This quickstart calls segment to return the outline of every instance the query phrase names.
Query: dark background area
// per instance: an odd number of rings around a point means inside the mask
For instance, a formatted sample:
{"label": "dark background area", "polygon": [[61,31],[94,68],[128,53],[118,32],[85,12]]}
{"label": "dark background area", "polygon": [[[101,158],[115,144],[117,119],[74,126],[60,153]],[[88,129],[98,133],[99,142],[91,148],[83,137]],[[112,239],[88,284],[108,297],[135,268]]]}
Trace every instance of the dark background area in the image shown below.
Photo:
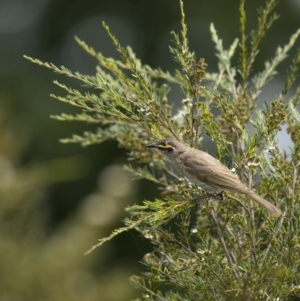
{"label": "dark background area", "polygon": [[[19,232],[18,227],[26,227],[23,243],[30,257],[38,258],[43,270],[37,269],[34,273],[27,270],[34,262],[29,263],[26,271],[13,267],[18,261],[23,262],[24,252],[16,254],[17,262],[5,256],[20,247],[16,242],[1,255],[7,266],[5,284],[1,283],[0,297],[8,296],[6,300],[37,300],[52,296],[56,300],[129,300],[138,294],[128,283],[128,276],[139,272],[144,268],[138,262],[152,248],[134,232],[122,235],[100,249],[96,249],[92,255],[82,256],[84,252],[97,242],[97,238],[105,237],[114,229],[122,225],[122,220],[125,216],[124,209],[127,205],[140,202],[144,199],[152,199],[160,193],[152,184],[145,182],[132,182],[126,173],[122,171],[122,166],[126,161],[126,153],[113,141],[84,148],[79,145],[59,143],[59,140],[97,127],[85,124],[62,122],[50,119],[49,115],[77,112],[74,108],[50,98],[49,94],[64,95],[63,91],[53,84],[54,79],[76,87],[77,83],[31,63],[22,57],[26,55],[77,71],[91,75],[95,73],[96,61],[81,49],[74,39],[75,35],[106,56],[119,57],[101,24],[103,20],[108,24],[123,46],[130,45],[143,63],[173,72],[177,68],[167,48],[171,43],[170,31],[180,32],[180,10],[179,1],[163,0],[84,0],[0,0],[0,105],[3,137],[7,137],[7,133],[13,133],[8,152],[3,152],[8,138],[1,139],[2,157],[6,157],[15,171],[28,170],[54,160],[60,158],[60,166],[43,185],[32,185],[32,190],[42,191],[30,209],[26,207],[28,199],[24,196],[15,219],[9,221],[5,234]],[[239,33],[239,0],[189,0],[184,3],[191,49],[196,52],[198,58],[204,57],[208,64],[208,71],[217,71],[217,61],[209,30],[210,22],[214,24],[227,49]],[[264,61],[273,57],[277,46],[283,46],[300,25],[300,2],[296,0],[281,0],[276,10],[281,16],[263,41],[255,68],[260,71],[264,65]],[[57,243],[57,259],[71,248],[76,261],[81,262],[81,266],[72,265],[62,273],[60,280],[52,287],[51,282],[64,267],[63,263],[57,268],[55,264],[47,267],[52,248]],[[282,81],[296,47],[280,69],[281,75],[276,77],[261,95],[261,100],[267,100],[279,93]],[[250,31],[257,23],[257,8],[264,3],[260,0],[252,0],[245,3],[248,14],[247,26]],[[176,87],[169,95],[173,102],[180,102],[184,96]],[[22,210],[36,221],[38,215],[39,222],[32,224],[31,218],[18,225],[19,215]],[[24,281],[25,277],[33,279],[20,291],[16,281]],[[38,285],[37,279],[50,271],[53,276]],[[1,167],[1,178],[6,184],[8,171]],[[3,210],[9,200],[3,193],[1,201]],[[283,148],[288,143],[283,132],[280,142]],[[16,156],[11,156],[20,145],[20,150]],[[62,180],[59,175],[60,171],[67,174]],[[71,166],[63,164],[72,158]],[[27,239],[28,232],[34,233]]]}

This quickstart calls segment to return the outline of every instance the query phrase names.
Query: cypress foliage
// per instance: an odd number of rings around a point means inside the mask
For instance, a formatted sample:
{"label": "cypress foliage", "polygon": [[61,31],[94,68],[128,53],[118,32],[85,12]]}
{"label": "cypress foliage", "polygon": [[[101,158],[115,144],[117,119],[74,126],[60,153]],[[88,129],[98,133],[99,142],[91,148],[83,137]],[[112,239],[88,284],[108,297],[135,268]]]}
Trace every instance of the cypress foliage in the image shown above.
{"label": "cypress foliage", "polygon": [[[225,49],[214,25],[209,26],[215,47],[218,64],[218,73],[207,73],[205,60],[197,57],[189,48],[183,4],[180,0],[182,17],[180,34],[172,33],[173,43],[169,51],[180,67],[174,74],[142,64],[130,47],[123,47],[111,32],[107,24],[103,25],[120,55],[119,60],[106,57],[76,38],[80,46],[98,62],[95,76],[89,76],[28,57],[30,61],[77,80],[88,88],[82,92],[57,81],[53,82],[65,91],[66,96],[51,96],[78,108],[78,115],[62,114],[53,118],[64,121],[81,121],[98,124],[98,130],[60,140],[64,143],[77,143],[89,145],[112,139],[118,141],[119,146],[128,150],[129,159],[139,163],[141,167],[124,166],[137,179],[145,179],[155,182],[163,191],[162,198],[154,200],[145,200],[142,205],[134,205],[126,208],[127,214],[124,227],[117,229],[108,237],[102,238],[92,250],[122,232],[135,229],[144,237],[152,242],[154,251],[145,255],[143,263],[148,269],[143,275],[133,276],[130,281],[143,292],[139,300],[173,301],[178,300],[284,300],[299,295],[300,285],[300,213],[299,167],[300,157],[300,115],[297,110],[300,103],[300,87],[290,90],[299,72],[300,49],[296,54],[288,71],[280,94],[260,109],[257,105],[259,93],[276,73],[277,67],[286,57],[300,35],[300,29],[291,36],[287,44],[277,48],[273,57],[266,61],[263,70],[254,74],[253,65],[258,55],[262,40],[278,17],[274,11],[277,1],[266,0],[264,6],[258,9],[258,23],[249,36],[246,32],[245,0],[240,0],[240,37],[233,42],[229,49]],[[226,195],[224,200],[205,200],[198,206],[191,201],[193,196],[204,193],[199,188],[185,181],[163,159],[159,153],[150,151],[144,147],[146,143],[169,137],[180,140],[193,147],[200,148],[202,134],[208,135],[214,142],[217,150],[216,157],[225,164],[230,160],[232,168],[249,187],[253,186],[255,175],[260,177],[257,192],[281,208],[283,215],[275,219],[243,196]],[[179,86],[184,94],[180,110],[175,115],[171,113],[172,100],[168,98],[171,83]],[[277,143],[277,135],[283,125],[287,125],[288,134],[293,142],[289,152],[279,150]],[[235,53],[239,56],[238,63],[231,63]]]}

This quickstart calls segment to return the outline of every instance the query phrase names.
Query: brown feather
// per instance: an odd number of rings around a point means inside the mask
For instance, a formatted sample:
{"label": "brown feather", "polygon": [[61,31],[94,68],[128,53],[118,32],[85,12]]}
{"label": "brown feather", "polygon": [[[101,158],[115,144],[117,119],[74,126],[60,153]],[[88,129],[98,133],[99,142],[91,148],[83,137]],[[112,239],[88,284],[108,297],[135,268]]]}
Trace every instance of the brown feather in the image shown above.
{"label": "brown feather", "polygon": [[281,214],[281,211],[275,206],[258,195],[246,186],[224,165],[218,160],[207,153],[199,150],[187,147],[183,143],[176,141],[162,140],[154,144],[147,145],[149,147],[153,147],[158,149],[170,159],[174,164],[188,179],[209,192],[218,193],[224,190],[245,194],[253,200],[268,210],[272,215],[277,216]]}

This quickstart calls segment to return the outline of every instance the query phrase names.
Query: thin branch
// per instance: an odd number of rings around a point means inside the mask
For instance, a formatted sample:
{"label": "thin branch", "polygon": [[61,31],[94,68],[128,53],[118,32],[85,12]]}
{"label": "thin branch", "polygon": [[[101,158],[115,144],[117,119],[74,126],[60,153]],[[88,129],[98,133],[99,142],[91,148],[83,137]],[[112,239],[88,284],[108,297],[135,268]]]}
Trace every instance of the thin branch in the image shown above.
{"label": "thin branch", "polygon": [[168,237],[169,237],[169,239],[177,244],[187,251],[188,253],[189,254],[193,256],[200,262],[201,262],[201,265],[205,266],[208,270],[214,274],[222,285],[225,290],[228,290],[228,288],[216,271],[214,271],[211,267],[201,260],[197,254],[193,252],[192,251],[189,247],[185,246],[182,242],[177,240],[174,236],[171,236],[168,232],[160,230],[161,229],[156,229],[156,231],[157,231]]}
{"label": "thin branch", "polygon": [[239,277],[240,278],[236,270],[235,266],[233,262],[229,251],[225,242],[225,240],[222,231],[221,231],[219,222],[218,218],[213,210],[210,211],[210,215],[215,225],[215,226],[219,240],[220,243],[222,247],[228,262],[231,268],[234,278],[238,281],[239,281]]}
{"label": "thin branch", "polygon": [[281,214],[280,220],[273,235],[272,236],[268,245],[264,252],[264,254],[261,260],[261,263],[260,268],[261,268],[269,253],[271,249],[272,245],[272,241],[277,237],[280,232],[281,229],[283,225],[283,222],[287,213],[287,210],[285,210],[282,215]]}

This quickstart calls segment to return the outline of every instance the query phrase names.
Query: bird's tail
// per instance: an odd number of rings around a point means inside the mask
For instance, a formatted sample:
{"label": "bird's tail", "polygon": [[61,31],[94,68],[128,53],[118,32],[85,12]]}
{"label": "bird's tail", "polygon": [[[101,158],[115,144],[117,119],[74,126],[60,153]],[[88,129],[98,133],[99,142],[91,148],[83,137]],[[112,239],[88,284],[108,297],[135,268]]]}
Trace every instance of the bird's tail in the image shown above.
{"label": "bird's tail", "polygon": [[281,210],[275,206],[258,195],[255,192],[251,191],[247,193],[247,194],[250,198],[262,206],[266,209],[274,216],[278,216],[282,214]]}

